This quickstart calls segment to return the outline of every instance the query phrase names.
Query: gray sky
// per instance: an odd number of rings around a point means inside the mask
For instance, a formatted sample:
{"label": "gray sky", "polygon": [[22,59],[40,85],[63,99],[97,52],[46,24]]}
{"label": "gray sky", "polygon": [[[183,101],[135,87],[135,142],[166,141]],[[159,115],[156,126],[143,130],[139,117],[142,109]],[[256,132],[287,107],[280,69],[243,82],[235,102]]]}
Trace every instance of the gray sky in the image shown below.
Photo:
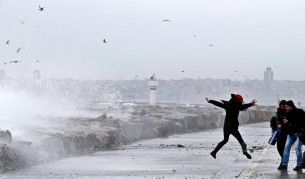
{"label": "gray sky", "polygon": [[[299,0],[188,0],[48,0],[0,0],[0,60],[7,62],[20,59],[21,63],[5,65],[1,64],[1,68],[5,70],[8,76],[32,76],[33,70],[40,69],[44,77],[57,77],[87,79],[133,79],[137,74],[139,79],[148,78],[153,72],[158,78],[165,79],[198,78],[228,78],[242,80],[246,78],[253,79],[263,79],[263,72],[268,65],[275,71],[274,76],[276,80],[305,80],[305,0]],[[45,7],[45,11],[38,11],[38,5]],[[15,53],[19,47],[23,47],[19,53]],[[10,40],[10,45],[5,44],[6,40]],[[162,22],[167,18],[172,22]],[[102,39],[106,39],[108,43],[104,44]],[[20,23],[24,19],[24,24]]]}

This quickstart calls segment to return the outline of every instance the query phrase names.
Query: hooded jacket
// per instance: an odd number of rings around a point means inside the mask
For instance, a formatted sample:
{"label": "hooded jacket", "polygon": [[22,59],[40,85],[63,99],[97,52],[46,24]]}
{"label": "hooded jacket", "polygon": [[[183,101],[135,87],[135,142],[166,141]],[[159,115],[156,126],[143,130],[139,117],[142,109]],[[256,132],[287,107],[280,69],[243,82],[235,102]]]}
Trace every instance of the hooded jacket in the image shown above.
{"label": "hooded jacket", "polygon": [[301,109],[294,107],[293,107],[291,111],[287,112],[286,113],[286,117],[289,122],[289,135],[294,135],[292,134],[299,133],[302,127],[303,128],[304,128],[305,122],[305,112]]}
{"label": "hooded jacket", "polygon": [[238,129],[239,124],[238,119],[239,111],[242,111],[252,106],[252,104],[251,103],[243,104],[240,102],[235,101],[233,97],[230,101],[223,101],[223,103],[213,100],[209,100],[209,104],[210,103],[221,108],[224,108],[226,112],[226,115],[224,124],[224,128],[227,129]]}

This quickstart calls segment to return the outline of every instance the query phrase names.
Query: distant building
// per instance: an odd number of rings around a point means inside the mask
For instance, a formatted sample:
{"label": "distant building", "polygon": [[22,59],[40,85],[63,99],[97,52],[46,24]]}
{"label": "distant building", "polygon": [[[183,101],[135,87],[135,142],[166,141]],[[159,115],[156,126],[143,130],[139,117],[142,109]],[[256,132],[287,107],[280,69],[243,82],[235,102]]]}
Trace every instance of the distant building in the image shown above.
{"label": "distant building", "polygon": [[267,67],[265,71],[264,72],[264,83],[270,85],[273,80],[273,70],[272,72],[271,67]]}

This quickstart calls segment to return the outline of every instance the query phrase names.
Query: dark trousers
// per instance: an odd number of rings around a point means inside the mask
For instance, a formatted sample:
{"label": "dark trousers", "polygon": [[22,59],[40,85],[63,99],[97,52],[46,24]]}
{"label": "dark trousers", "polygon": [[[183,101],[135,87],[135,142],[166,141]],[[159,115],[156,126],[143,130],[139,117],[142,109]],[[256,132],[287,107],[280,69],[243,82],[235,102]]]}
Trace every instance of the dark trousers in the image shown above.
{"label": "dark trousers", "polygon": [[281,157],[281,161],[282,161],[284,150],[287,137],[287,134],[285,134],[281,133],[277,141],[277,148],[278,152]]}
{"label": "dark trousers", "polygon": [[220,141],[214,150],[215,154],[216,153],[228,142],[229,138],[229,137],[231,134],[237,139],[240,144],[241,145],[245,143],[239,131],[237,130],[239,129],[228,129],[224,128],[223,130],[224,138],[221,142]]}

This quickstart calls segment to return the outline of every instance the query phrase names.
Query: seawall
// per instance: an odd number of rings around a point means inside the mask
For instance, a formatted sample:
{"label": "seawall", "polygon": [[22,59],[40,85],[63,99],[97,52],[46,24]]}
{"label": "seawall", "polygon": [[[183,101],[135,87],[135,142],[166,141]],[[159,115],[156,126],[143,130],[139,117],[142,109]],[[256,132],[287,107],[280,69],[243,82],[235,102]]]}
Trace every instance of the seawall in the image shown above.
{"label": "seawall", "polygon": [[[93,152],[105,150],[112,150],[119,146],[128,144],[136,141],[161,137],[165,137],[169,135],[183,133],[195,132],[222,127],[224,122],[225,115],[224,110],[213,107],[194,107],[137,105],[132,107],[132,111],[127,119],[121,119],[103,114],[96,118],[79,118],[67,119],[67,121],[61,128],[57,128],[50,132],[50,130],[37,129],[28,132],[35,136],[35,140],[31,141],[14,141],[14,134],[10,134],[6,133],[0,137],[1,146],[0,151],[0,173],[11,172],[19,168],[23,168],[37,164],[71,156],[83,155],[87,155]],[[275,107],[259,107],[257,106],[240,113],[239,119],[240,125],[259,122],[269,121],[272,116],[275,115]]]}

